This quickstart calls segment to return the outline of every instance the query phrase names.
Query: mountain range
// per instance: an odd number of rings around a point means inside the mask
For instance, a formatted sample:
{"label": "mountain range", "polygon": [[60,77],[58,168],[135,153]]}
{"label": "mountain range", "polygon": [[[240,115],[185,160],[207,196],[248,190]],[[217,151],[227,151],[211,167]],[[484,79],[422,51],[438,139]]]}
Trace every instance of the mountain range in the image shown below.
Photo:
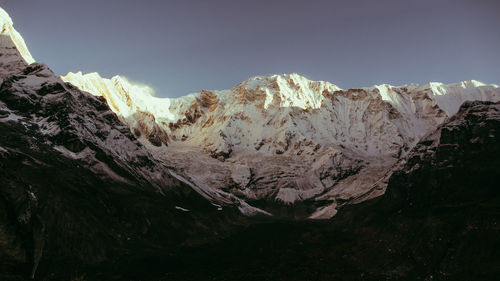
{"label": "mountain range", "polygon": [[[232,194],[275,215],[281,216],[286,208],[286,216],[330,219],[342,205],[359,202],[384,194],[387,180],[397,162],[409,152],[423,136],[432,132],[448,118],[455,114],[463,102],[469,100],[500,101],[500,88],[473,80],[447,85],[441,83],[415,84],[400,86],[382,85],[366,88],[343,90],[331,83],[319,81],[311,81],[297,74],[252,77],[229,90],[218,91],[202,90],[201,92],[178,98],[156,98],[146,88],[135,85],[119,75],[107,80],[96,73],[84,74],[77,72],[59,78],[85,91],[105,98],[108,105],[131,129],[137,139],[159,158],[210,193],[222,191]],[[288,205],[308,205],[296,212]]]}
{"label": "mountain range", "polygon": [[252,77],[228,90],[207,90],[177,98],[157,98],[149,88],[119,76],[107,79],[96,73],[83,74],[78,72],[57,77],[46,65],[35,62],[8,14],[0,9],[0,177],[0,275],[5,280],[65,280],[79,278],[94,280],[196,280],[208,278],[219,280],[313,280],[452,279],[490,278],[498,273],[498,205],[500,90],[499,86],[472,80],[448,85],[436,82],[395,86],[384,84],[371,87],[344,90],[329,82],[312,81],[298,74],[269,75]]}

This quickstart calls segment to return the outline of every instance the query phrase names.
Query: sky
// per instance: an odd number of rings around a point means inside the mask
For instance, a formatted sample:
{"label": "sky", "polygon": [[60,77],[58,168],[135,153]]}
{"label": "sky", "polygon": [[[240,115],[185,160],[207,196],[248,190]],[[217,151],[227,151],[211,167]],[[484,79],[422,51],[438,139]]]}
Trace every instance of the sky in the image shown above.
{"label": "sky", "polygon": [[472,79],[500,85],[500,0],[251,0],[0,0],[0,6],[10,14],[16,28],[24,38],[35,60],[47,64],[57,74],[63,75],[70,71],[99,72],[104,78],[119,75],[144,83],[154,88],[158,97],[176,97],[206,89],[215,90],[228,89],[253,76],[270,74],[297,73],[313,80],[329,81],[342,88],[360,88],[385,83],[397,85],[435,81],[449,83]]}

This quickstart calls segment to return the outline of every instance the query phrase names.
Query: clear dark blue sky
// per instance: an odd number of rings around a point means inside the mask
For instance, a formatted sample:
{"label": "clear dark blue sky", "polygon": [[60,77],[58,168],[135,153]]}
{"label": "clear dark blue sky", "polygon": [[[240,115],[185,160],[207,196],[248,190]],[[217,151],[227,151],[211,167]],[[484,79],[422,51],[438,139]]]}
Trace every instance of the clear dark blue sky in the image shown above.
{"label": "clear dark blue sky", "polygon": [[36,60],[47,64],[59,75],[70,71],[97,72],[106,77],[119,74],[153,86],[158,96],[178,96],[204,89],[227,89],[252,76],[266,74],[296,72],[314,80],[327,80],[343,88],[368,86],[381,83],[401,84],[413,82],[421,83],[430,81],[453,82],[474,79],[490,83],[500,84],[500,0],[251,0],[0,0],[0,5],[12,16],[16,28],[23,36]]}

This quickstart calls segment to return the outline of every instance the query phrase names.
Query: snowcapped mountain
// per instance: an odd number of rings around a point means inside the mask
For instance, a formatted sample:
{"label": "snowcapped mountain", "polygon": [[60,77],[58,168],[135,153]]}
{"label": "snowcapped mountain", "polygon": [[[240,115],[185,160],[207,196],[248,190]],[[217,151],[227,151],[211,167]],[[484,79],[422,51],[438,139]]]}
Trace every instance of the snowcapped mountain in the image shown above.
{"label": "snowcapped mountain", "polygon": [[341,205],[365,200],[383,194],[387,179],[393,167],[421,138],[458,111],[459,106],[466,100],[500,100],[500,89],[495,85],[487,85],[477,81],[468,81],[447,85],[441,83],[413,84],[397,87],[385,84],[368,88],[343,90],[331,83],[310,80],[297,74],[253,77],[229,90],[217,91],[203,90],[199,93],[177,98],[158,98],[150,95],[146,88],[133,85],[119,75],[107,80],[94,73],[84,75],[80,72],[67,74],[62,79],[92,94],[105,97],[111,109],[128,124],[136,136],[149,150],[195,182],[206,184],[212,189],[228,191],[236,196],[263,206],[279,202],[298,205],[304,201],[309,201],[306,213],[315,218],[327,218],[332,216]]}
{"label": "snowcapped mountain", "polygon": [[[0,8],[0,175],[0,280],[77,280],[240,280],[245,279],[302,280],[312,278],[329,280],[440,279],[488,280],[498,276],[499,193],[500,87],[472,80],[448,85],[440,83],[412,84],[397,87],[386,85],[344,90],[328,82],[312,81],[297,74],[253,77],[228,90],[201,92],[174,99],[154,97],[150,89],[119,76],[107,79],[96,74],[71,73],[57,78],[48,67],[34,61],[8,15]],[[344,207],[334,219],[319,223],[288,218],[328,219]]]}
{"label": "snowcapped mountain", "polygon": [[[297,74],[274,75],[253,77],[228,90],[216,91],[205,90],[179,98],[156,98],[148,87],[133,83],[123,77],[103,78],[97,73],[83,74],[79,71],[58,78],[98,97],[103,97],[112,111],[127,125],[132,133],[155,159],[170,168],[169,173],[190,184],[194,190],[217,205],[236,205],[247,214],[263,213],[247,204],[253,204],[279,216],[284,211],[294,217],[331,218],[342,205],[360,202],[383,194],[388,178],[398,161],[405,156],[419,140],[456,112],[465,100],[500,101],[500,89],[495,85],[487,85],[477,81],[467,81],[454,84],[430,83],[423,85],[411,84],[397,87],[385,84],[366,88],[344,90],[328,82],[310,80]],[[3,58],[4,69],[9,73],[25,71],[26,78],[13,81],[11,87],[28,89],[33,92],[57,89],[70,92],[75,90],[63,83],[43,66],[33,66],[37,71],[23,69],[33,60],[20,36],[12,27],[12,22],[6,13],[2,12],[4,40],[1,47],[8,51]],[[112,150],[115,157],[134,162],[137,158],[126,145],[107,137],[98,144]],[[59,132],[59,125],[41,120],[39,126],[47,132]],[[95,130],[88,135],[84,129],[75,138],[79,139],[94,138]],[[76,121],[92,126],[92,118],[82,119],[81,115]],[[148,177],[154,180],[164,170],[160,167]],[[61,150],[69,156],[79,152]],[[161,176],[156,185],[161,186]]]}

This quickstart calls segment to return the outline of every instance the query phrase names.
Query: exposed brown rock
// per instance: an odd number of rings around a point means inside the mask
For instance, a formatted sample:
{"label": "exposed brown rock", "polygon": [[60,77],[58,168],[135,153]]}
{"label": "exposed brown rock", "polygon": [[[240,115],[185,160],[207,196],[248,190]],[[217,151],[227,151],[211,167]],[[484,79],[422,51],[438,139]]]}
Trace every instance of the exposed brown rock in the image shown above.
{"label": "exposed brown rock", "polygon": [[155,120],[155,117],[150,113],[146,112],[138,111],[135,117],[138,122],[138,128],[134,128],[134,134],[137,136],[144,134],[151,144],[156,146],[160,146],[163,144],[168,145],[169,139],[167,133],[163,129],[159,127]]}
{"label": "exposed brown rock", "polygon": [[216,94],[214,92],[206,90],[201,90],[200,95],[200,101],[202,106],[208,108],[210,112],[213,112],[216,108],[218,103],[218,99]]}

